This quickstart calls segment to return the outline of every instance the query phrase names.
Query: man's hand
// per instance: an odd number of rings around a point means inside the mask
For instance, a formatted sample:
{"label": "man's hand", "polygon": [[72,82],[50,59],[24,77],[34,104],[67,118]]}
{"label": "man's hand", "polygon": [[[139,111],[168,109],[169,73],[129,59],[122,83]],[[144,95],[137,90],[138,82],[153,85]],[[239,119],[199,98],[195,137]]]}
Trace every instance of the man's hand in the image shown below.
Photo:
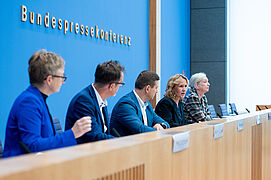
{"label": "man's hand", "polygon": [[156,128],[158,130],[163,130],[164,128],[158,123],[154,125],[153,128]]}
{"label": "man's hand", "polygon": [[85,133],[90,131],[91,129],[91,117],[87,116],[82,118],[78,120],[77,120],[73,127],[71,128],[74,134],[75,138],[78,138],[85,134]]}

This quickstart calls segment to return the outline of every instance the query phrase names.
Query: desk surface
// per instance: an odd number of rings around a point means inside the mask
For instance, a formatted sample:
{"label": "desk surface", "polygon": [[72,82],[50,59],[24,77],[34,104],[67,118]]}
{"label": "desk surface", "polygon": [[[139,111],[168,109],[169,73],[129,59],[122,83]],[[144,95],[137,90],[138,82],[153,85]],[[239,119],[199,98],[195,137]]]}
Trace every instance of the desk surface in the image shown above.
{"label": "desk surface", "polygon": [[[43,152],[39,154],[31,154],[0,160],[0,179],[83,179],[97,179],[101,178],[116,179],[181,179],[220,179],[252,179],[259,176],[259,171],[252,172],[253,163],[258,164],[262,162],[262,176],[268,179],[271,175],[269,175],[271,158],[271,124],[267,116],[269,110],[252,113],[204,122],[169,129],[159,132],[158,131],[91,143],[53,150]],[[190,131],[190,141],[189,148],[177,153],[172,153],[172,137],[168,132],[182,132],[185,131]],[[222,138],[213,139],[213,126],[208,123],[224,123],[224,133]],[[244,130],[237,132],[237,123],[239,119],[244,119]],[[262,117],[262,125],[256,125],[256,119],[258,115]],[[260,162],[252,158],[260,154],[264,159]],[[259,141],[263,144],[254,143]]]}

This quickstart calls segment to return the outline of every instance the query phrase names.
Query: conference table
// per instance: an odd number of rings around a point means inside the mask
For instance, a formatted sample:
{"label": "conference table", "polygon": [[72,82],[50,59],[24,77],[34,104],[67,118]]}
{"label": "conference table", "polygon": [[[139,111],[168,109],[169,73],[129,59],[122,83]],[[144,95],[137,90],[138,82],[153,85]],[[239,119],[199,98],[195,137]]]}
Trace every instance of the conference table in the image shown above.
{"label": "conference table", "polygon": [[60,180],[74,179],[109,180],[200,180],[271,180],[271,110],[263,110],[251,113],[235,116],[231,116],[206,122],[197,123],[165,130],[129,136],[53,150],[19,156],[0,160],[0,180],[26,179],[33,180],[53,179]]}

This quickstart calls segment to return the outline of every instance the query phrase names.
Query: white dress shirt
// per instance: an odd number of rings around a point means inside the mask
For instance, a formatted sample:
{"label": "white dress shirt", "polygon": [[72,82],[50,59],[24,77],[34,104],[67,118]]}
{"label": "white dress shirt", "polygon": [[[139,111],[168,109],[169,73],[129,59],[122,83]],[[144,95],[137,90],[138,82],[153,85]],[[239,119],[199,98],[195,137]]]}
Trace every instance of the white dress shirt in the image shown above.
{"label": "white dress shirt", "polygon": [[107,102],[105,99],[104,102],[100,95],[92,83],[92,86],[96,95],[99,107],[100,107],[100,111],[102,118],[104,126],[104,132],[108,131],[107,130],[107,127],[106,127],[103,113],[102,108],[106,106],[107,106]]}
{"label": "white dress shirt", "polygon": [[148,105],[147,101],[145,104],[140,97],[138,95],[134,89],[133,91],[137,99],[140,106],[143,118],[144,124],[144,125],[148,126],[147,116],[146,113],[146,109]]}

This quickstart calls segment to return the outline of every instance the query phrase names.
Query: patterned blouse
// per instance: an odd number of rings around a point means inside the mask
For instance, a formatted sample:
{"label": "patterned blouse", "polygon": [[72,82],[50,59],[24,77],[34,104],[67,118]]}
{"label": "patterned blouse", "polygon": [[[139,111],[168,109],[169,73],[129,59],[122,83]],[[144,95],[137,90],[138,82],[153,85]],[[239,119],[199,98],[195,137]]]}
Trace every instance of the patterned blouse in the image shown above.
{"label": "patterned blouse", "polygon": [[212,119],[209,112],[207,98],[204,94],[200,100],[199,97],[197,93],[195,88],[191,88],[190,93],[185,97],[184,102],[184,114],[186,119],[191,123],[191,122],[208,121]]}

